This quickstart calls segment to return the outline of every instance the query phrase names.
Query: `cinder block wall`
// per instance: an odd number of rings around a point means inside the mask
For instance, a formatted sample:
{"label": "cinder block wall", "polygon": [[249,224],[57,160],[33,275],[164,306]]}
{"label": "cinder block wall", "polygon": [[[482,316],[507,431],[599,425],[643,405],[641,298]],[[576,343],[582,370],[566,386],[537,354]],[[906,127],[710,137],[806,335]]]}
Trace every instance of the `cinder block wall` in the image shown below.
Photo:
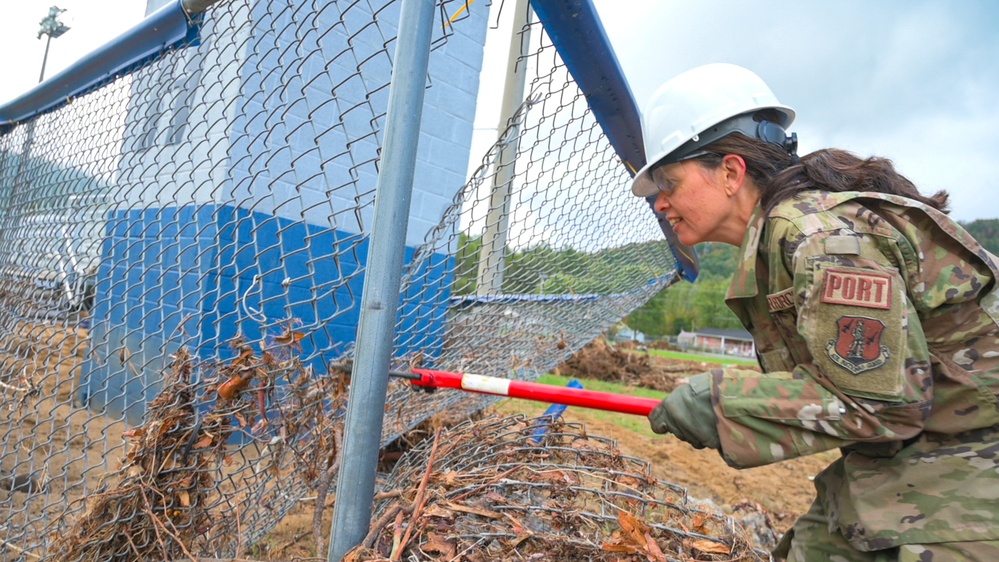
{"label": "cinder block wall", "polygon": [[[79,399],[139,424],[145,403],[155,395],[165,358],[183,343],[203,357],[227,354],[226,343],[240,333],[250,340],[264,336],[260,322],[245,310],[250,305],[272,321],[291,317],[301,321],[303,356],[319,369],[354,342],[372,216],[381,133],[371,134],[371,123],[383,128],[388,92],[392,56],[399,15],[398,3],[376,7],[378,26],[372,25],[371,3],[350,3],[343,13],[337,2],[329,2],[311,14],[260,0],[208,19],[202,32],[202,44],[173,55],[135,76],[117,188],[126,195],[109,218],[98,282],[92,334],[95,352],[85,366]],[[431,53],[406,250],[407,262],[465,183],[489,8],[471,4],[468,15],[448,30],[448,39]],[[405,316],[438,320],[414,323],[404,329],[427,336],[407,338],[427,354],[439,347],[443,312]],[[432,256],[421,282],[437,294],[431,306],[447,305],[446,255]],[[316,28],[303,34],[299,27],[314,17]]]}

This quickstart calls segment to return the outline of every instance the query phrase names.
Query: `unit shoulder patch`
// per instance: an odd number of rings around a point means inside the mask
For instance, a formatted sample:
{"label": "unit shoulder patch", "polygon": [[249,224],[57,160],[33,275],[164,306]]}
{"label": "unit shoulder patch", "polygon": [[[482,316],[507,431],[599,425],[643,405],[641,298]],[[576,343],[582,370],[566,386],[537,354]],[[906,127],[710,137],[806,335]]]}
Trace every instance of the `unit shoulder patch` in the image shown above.
{"label": "unit shoulder patch", "polygon": [[885,330],[885,325],[883,321],[873,318],[858,316],[843,316],[836,320],[837,328],[837,337],[828,341],[826,348],[827,354],[832,361],[855,375],[880,367],[886,363],[892,357],[888,346],[881,344],[881,337]]}
{"label": "unit shoulder patch", "polygon": [[887,310],[892,308],[892,279],[889,275],[867,270],[855,270],[835,269],[831,268],[825,271],[825,278],[820,301],[827,304],[835,304]]}
{"label": "unit shoulder patch", "polygon": [[802,314],[802,324],[814,362],[831,383],[847,395],[890,401],[901,401],[905,371],[907,324],[907,308],[905,296],[899,292],[903,286],[898,276],[878,269],[837,264],[827,269],[818,269],[817,282],[805,298]]}

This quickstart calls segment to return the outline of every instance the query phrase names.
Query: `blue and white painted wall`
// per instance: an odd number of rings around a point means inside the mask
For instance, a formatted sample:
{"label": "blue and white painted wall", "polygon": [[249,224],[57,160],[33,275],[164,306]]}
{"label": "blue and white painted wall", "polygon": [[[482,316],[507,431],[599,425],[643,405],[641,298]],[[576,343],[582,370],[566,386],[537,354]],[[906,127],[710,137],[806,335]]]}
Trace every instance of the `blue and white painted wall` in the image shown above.
{"label": "blue and white painted wall", "polygon": [[[301,322],[303,357],[319,368],[345,351],[354,341],[372,216],[380,143],[399,16],[399,3],[318,1],[298,7],[283,3],[252,0],[214,10],[204,22],[200,44],[171,54],[134,76],[118,177],[119,200],[110,215],[99,275],[92,333],[95,353],[85,366],[80,398],[137,424],[147,401],[155,394],[167,356],[183,344],[203,357],[225,356],[227,343],[240,334],[250,341],[278,334],[280,320],[294,318]],[[489,8],[473,4],[432,51],[407,239],[407,261],[437,223],[465,180]],[[406,329],[425,331],[429,338],[411,338],[424,354],[441,345],[441,325],[415,323]],[[435,273],[420,279],[428,285],[448,287],[448,280]],[[444,254],[429,259],[428,270],[440,272],[451,268],[432,267],[450,259]],[[443,314],[417,315],[412,318],[443,318]]]}

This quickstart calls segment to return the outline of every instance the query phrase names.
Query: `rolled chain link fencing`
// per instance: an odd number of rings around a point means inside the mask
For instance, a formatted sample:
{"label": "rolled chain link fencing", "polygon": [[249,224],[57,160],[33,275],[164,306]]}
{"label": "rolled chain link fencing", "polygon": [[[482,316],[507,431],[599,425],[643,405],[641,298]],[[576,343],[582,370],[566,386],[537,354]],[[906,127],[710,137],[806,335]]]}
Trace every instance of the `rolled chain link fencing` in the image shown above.
{"label": "rolled chain link fencing", "polygon": [[[234,556],[266,535],[298,501],[334,484],[372,210],[399,9],[397,1],[295,3],[235,0],[218,3],[204,14],[198,37],[52,111],[12,126],[0,138],[0,549],[3,560],[77,560],[183,556]],[[646,203],[629,195],[629,176],[541,25],[531,26],[526,100],[466,181],[467,140],[446,117],[475,111],[474,93],[450,92],[460,84],[476,84],[482,37],[495,32],[485,6],[449,0],[440,2],[426,96],[441,112],[424,117],[423,133],[448,125],[458,142],[444,143],[445,133],[422,134],[413,211],[407,248],[393,356],[399,367],[418,366],[531,380],[551,369],[673,281],[677,266]],[[486,407],[494,398],[456,392],[417,393],[393,381],[386,405],[383,444],[442,411],[459,418]]]}
{"label": "rolled chain link fencing", "polygon": [[[400,560],[511,560],[644,560],[734,560],[755,561],[770,560],[770,554],[758,548],[758,529],[744,527],[745,519],[737,520],[719,513],[716,506],[690,498],[684,488],[653,477],[650,462],[623,454],[613,440],[589,434],[582,425],[516,415],[504,418],[486,417],[440,430],[403,455],[386,480],[385,489],[397,496],[378,505],[370,532],[353,560],[383,560],[396,551]],[[398,539],[399,519],[408,522],[408,532]]]}

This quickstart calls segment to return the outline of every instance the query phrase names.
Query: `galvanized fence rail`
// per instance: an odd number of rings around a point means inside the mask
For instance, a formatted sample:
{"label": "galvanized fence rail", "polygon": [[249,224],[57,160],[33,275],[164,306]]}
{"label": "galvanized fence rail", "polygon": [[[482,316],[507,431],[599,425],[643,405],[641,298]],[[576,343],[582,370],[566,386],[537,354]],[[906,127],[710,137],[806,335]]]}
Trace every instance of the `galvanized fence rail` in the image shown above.
{"label": "galvanized fence rail", "polygon": [[[189,32],[177,46],[141,59],[38,114],[7,119],[0,134],[0,558],[7,560],[105,560],[235,555],[267,534],[295,504],[335,484],[367,260],[400,9],[394,0],[285,2],[225,0],[188,20]],[[646,204],[627,193],[629,173],[542,24],[531,24],[525,100],[469,178],[466,174],[484,44],[492,31],[488,4],[445,0],[437,6],[409,219],[399,302],[392,352],[393,369],[410,365],[529,379],[548,371],[676,279],[676,262]],[[441,412],[459,418],[489,405],[490,398],[459,393],[417,393],[393,381],[386,397],[382,438],[384,444]],[[497,177],[508,188],[506,197],[492,197]]]}

